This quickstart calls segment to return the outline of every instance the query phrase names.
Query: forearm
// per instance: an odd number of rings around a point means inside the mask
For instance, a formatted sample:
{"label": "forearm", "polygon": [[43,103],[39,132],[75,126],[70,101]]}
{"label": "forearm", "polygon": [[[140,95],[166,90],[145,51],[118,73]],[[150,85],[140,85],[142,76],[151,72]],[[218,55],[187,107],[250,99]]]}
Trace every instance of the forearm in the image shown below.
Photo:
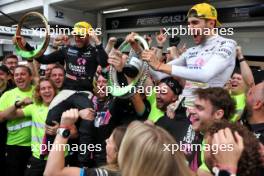
{"label": "forearm", "polygon": [[49,154],[46,167],[44,173],[44,175],[60,175],[64,168],[65,164],[64,150],[64,146],[67,144],[68,139],[63,137],[59,135],[57,135],[54,142],[51,150]]}
{"label": "forearm", "polygon": [[107,62],[108,56],[102,45],[103,44],[100,44],[96,46],[97,52],[97,56],[99,65],[103,66],[101,67],[106,67],[108,63]]}
{"label": "forearm", "polygon": [[13,104],[12,106],[1,112],[0,113],[0,122],[4,121],[5,120],[15,119],[15,118],[19,117],[18,112],[17,114],[17,109]]}
{"label": "forearm", "polygon": [[247,85],[247,86],[251,87],[255,85],[254,78],[251,70],[249,66],[245,60],[243,61],[241,61],[240,64],[240,68],[242,76]]}
{"label": "forearm", "polygon": [[158,81],[164,78],[169,77],[170,77],[170,75],[166,73],[159,71],[153,70],[155,69],[150,68],[149,71],[150,71],[150,75],[151,75],[153,79]]}
{"label": "forearm", "polygon": [[135,110],[139,116],[143,114],[144,114],[145,108],[146,110],[145,105],[139,93],[138,95],[137,92],[131,99],[134,106]]}
{"label": "forearm", "polygon": [[161,47],[157,49],[157,51],[156,55],[160,62],[161,61],[162,62],[161,58],[162,60],[162,51],[163,53],[162,47]]}

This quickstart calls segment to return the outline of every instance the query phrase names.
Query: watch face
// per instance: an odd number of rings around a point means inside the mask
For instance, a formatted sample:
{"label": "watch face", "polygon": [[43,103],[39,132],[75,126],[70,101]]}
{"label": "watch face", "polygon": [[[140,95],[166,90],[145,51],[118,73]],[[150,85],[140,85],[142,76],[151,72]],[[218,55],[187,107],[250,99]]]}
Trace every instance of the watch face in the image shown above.
{"label": "watch face", "polygon": [[231,175],[228,171],[224,170],[220,170],[218,176],[231,176]]}
{"label": "watch face", "polygon": [[65,129],[62,134],[62,136],[66,138],[70,136],[70,130],[69,129]]}

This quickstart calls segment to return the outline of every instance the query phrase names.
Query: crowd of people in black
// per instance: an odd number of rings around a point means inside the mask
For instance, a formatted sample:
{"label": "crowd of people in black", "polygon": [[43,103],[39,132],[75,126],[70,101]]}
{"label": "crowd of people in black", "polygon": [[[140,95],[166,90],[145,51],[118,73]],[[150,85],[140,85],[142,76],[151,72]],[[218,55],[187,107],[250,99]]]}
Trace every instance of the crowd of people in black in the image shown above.
{"label": "crowd of people in black", "polygon": [[[28,60],[27,65],[20,65],[18,56],[12,54],[5,56],[0,67],[0,159],[1,174],[11,176],[55,176],[59,175],[68,176],[120,176],[228,176],[261,176],[264,172],[264,82],[255,83],[253,74],[243,55],[241,47],[237,45],[235,41],[215,34],[213,29],[219,25],[216,9],[209,4],[203,3],[192,7],[187,15],[189,28],[210,29],[210,33],[206,35],[197,32],[193,36],[195,46],[187,49],[185,44],[180,47],[173,46],[166,48],[167,54],[163,53],[165,44],[170,38],[161,31],[154,37],[146,36],[150,49],[145,51],[136,39],[137,33],[128,34],[124,41],[130,44],[131,48],[129,53],[119,51],[120,39],[113,37],[109,39],[105,49],[98,36],[94,33],[75,35],[72,42],[68,40],[70,36],[58,36],[53,43],[54,51],[50,54],[41,56],[32,60]],[[147,63],[149,68],[143,86],[148,93],[136,92],[127,97],[112,96],[108,91],[109,81],[109,67],[115,68],[119,84],[129,85],[133,81],[133,77],[125,68],[135,69],[129,60],[133,57]],[[88,29],[92,26],[85,22],[77,22],[74,27],[77,33],[80,28]],[[24,47],[29,51],[35,49],[22,38]],[[45,71],[42,75],[40,65],[45,65]],[[156,40],[157,47],[153,45],[152,40]]]}

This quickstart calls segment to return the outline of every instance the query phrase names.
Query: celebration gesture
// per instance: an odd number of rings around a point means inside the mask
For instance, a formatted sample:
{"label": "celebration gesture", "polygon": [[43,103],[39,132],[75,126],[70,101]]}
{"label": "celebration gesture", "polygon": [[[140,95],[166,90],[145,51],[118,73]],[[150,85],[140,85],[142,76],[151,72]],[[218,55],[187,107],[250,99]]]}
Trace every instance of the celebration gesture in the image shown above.
{"label": "celebration gesture", "polygon": [[158,70],[158,69],[162,63],[161,63],[155,54],[155,51],[149,50],[144,50],[142,53],[142,60],[146,61],[154,70]]}
{"label": "celebration gesture", "polygon": [[163,32],[163,29],[160,29],[160,33],[158,33],[160,34],[156,33],[156,41],[158,45],[158,46],[162,47],[164,43],[165,43],[167,39],[167,34],[166,36]]}

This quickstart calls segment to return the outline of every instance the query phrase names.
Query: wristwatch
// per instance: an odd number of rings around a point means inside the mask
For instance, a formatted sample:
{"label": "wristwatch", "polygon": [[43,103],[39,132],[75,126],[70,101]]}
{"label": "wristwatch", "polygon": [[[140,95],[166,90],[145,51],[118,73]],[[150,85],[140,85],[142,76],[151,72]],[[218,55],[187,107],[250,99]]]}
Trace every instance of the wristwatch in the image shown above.
{"label": "wristwatch", "polygon": [[67,138],[70,136],[70,130],[66,128],[58,128],[57,130],[57,134],[61,135],[62,137]]}
{"label": "wristwatch", "polygon": [[20,101],[18,99],[17,101],[15,101],[14,105],[16,109],[17,107],[17,109],[22,107],[22,105],[18,103],[20,103]]}
{"label": "wristwatch", "polygon": [[214,171],[212,172],[216,174],[213,176],[236,176],[236,174],[233,174],[226,170],[221,170],[217,167],[213,167],[212,171]]}

